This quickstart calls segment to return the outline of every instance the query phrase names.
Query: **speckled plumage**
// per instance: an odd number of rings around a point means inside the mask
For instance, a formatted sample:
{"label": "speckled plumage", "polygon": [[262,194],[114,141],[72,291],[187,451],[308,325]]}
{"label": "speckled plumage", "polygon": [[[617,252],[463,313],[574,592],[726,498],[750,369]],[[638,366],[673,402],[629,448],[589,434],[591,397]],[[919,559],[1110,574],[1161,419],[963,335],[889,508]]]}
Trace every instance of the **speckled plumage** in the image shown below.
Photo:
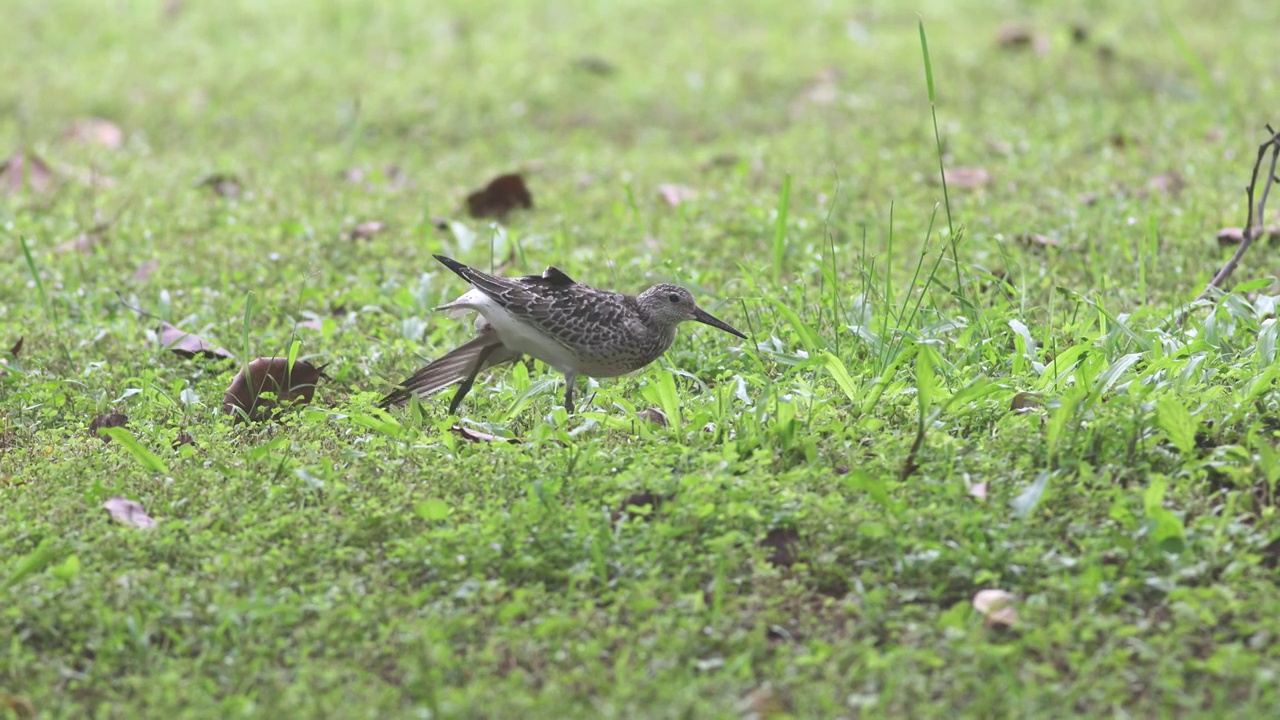
{"label": "speckled plumage", "polygon": [[598,289],[578,283],[553,266],[540,275],[509,278],[494,277],[437,254],[436,259],[471,284],[473,289],[443,308],[454,314],[476,310],[482,316],[477,319],[477,337],[416,373],[383,400],[383,406],[404,404],[415,394],[421,397],[455,382],[463,381],[450,409],[455,412],[479,371],[529,354],[553,366],[566,375],[566,410],[573,411],[573,387],[576,376],[611,377],[636,371],[657,359],[672,345],[678,323],[693,319],[745,338],[741,332],[698,308],[689,291],[676,285],[658,284],[636,297]]}

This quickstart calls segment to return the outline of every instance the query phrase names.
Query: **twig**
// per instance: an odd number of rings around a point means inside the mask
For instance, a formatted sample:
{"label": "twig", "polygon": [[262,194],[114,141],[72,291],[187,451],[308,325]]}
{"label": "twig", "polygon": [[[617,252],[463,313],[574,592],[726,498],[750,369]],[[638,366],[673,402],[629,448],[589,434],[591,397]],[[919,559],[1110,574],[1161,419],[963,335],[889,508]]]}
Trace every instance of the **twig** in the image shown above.
{"label": "twig", "polygon": [[[1277,162],[1280,158],[1280,134],[1269,123],[1266,127],[1271,137],[1259,146],[1257,156],[1247,191],[1248,203],[1248,214],[1241,243],[1233,255],[1214,276],[1196,300],[1198,302],[1204,300],[1216,289],[1220,289],[1236,268],[1255,239],[1262,234],[1265,221],[1265,208],[1271,188],[1278,179],[1276,174]],[[1271,162],[1255,213],[1254,208],[1254,198],[1260,169],[1264,158],[1269,149],[1271,153]]]}

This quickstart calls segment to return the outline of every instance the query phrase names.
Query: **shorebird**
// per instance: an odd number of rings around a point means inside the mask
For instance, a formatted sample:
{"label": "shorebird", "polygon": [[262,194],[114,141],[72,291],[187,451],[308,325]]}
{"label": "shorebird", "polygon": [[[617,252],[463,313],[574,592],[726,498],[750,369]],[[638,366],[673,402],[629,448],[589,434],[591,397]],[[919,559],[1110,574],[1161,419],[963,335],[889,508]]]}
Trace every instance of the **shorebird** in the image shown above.
{"label": "shorebird", "polygon": [[380,404],[384,408],[406,404],[415,394],[420,398],[455,383],[462,382],[449,407],[454,414],[482,370],[530,355],[565,375],[564,409],[574,413],[574,385],[579,375],[597,378],[618,376],[637,371],[660,357],[673,343],[677,327],[682,321],[698,321],[746,339],[746,335],[698,307],[689,290],[672,284],[657,284],[634,297],[580,284],[555,267],[548,267],[542,275],[506,278],[492,276],[440,255],[434,257],[472,286],[464,295],[437,309],[457,318],[476,311],[476,337],[419,370],[385,397]]}

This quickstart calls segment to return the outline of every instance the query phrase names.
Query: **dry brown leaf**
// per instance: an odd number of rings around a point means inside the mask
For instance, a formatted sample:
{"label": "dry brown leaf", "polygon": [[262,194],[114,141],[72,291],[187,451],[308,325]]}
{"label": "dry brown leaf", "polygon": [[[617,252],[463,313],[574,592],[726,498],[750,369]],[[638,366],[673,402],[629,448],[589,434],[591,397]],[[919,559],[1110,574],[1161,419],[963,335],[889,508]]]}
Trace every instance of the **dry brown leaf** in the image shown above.
{"label": "dry brown leaf", "polygon": [[6,711],[20,720],[26,720],[36,717],[35,707],[31,700],[25,696],[6,693],[0,693],[0,710]]}
{"label": "dry brown leaf", "polygon": [[1011,23],[1003,24],[998,30],[996,40],[999,47],[1006,50],[1018,50],[1030,48],[1037,54],[1042,56],[1048,54],[1050,47],[1050,42],[1048,36],[1031,27],[1018,23]]}
{"label": "dry brown leaf", "polygon": [[1177,196],[1186,186],[1186,181],[1182,174],[1176,171],[1172,171],[1156,175],[1148,182],[1148,191],[1155,193],[1159,193]]}
{"label": "dry brown leaf", "polygon": [[234,359],[233,353],[223,348],[210,345],[198,336],[182,330],[164,321],[157,331],[158,341],[161,346],[184,358],[191,359],[199,355],[206,358],[215,359]]}
{"label": "dry brown leaf", "polygon": [[100,434],[99,430],[105,428],[125,427],[128,422],[128,417],[122,413],[112,413],[100,414],[92,420],[89,427],[89,435],[100,438],[104,443],[109,442],[110,438],[108,435]]}
{"label": "dry brown leaf", "polygon": [[[278,407],[310,403],[313,398],[316,386],[320,378],[326,377],[323,372],[324,366],[317,367],[305,361],[296,361],[290,370],[287,357],[257,358],[248,364],[247,375],[244,368],[236,375],[224,396],[223,413],[235,416],[235,422],[242,422],[246,415],[251,422],[269,419]],[[261,397],[263,393],[274,393],[274,398]]]}
{"label": "dry brown leaf", "polygon": [[44,193],[53,189],[56,179],[50,166],[37,156],[19,151],[0,163],[0,189],[15,195],[28,189],[36,193]]}
{"label": "dry brown leaf", "polygon": [[78,143],[91,144],[114,150],[122,148],[124,141],[124,134],[121,128],[111,121],[99,118],[86,118],[71,123],[63,133],[64,139]]}
{"label": "dry brown leaf", "polygon": [[639,419],[664,427],[668,425],[668,421],[664,413],[659,408],[650,408],[639,411],[637,414]]}
{"label": "dry brown leaf", "polygon": [[612,75],[616,72],[616,68],[608,61],[598,56],[586,55],[575,58],[572,62],[573,67],[579,70],[595,75],[603,77],[607,77]]}
{"label": "dry brown leaf", "polygon": [[[1218,244],[1222,246],[1232,246],[1242,244],[1244,237],[1244,229],[1237,227],[1228,227],[1219,231],[1216,236]],[[1264,231],[1258,228],[1254,228],[1254,239],[1256,240],[1266,232],[1268,244],[1273,244],[1280,243],[1280,227],[1271,227]]]}
{"label": "dry brown leaf", "polygon": [[487,433],[455,424],[450,429],[450,431],[471,442],[505,442],[513,444],[517,444],[521,441],[516,438],[509,438]]}
{"label": "dry brown leaf", "polygon": [[109,514],[112,519],[125,525],[140,529],[147,529],[156,527],[157,523],[145,511],[141,504],[121,496],[113,496],[104,503],[103,507]]}
{"label": "dry brown leaf", "polygon": [[698,192],[690,187],[684,185],[674,184],[662,184],[658,186],[658,194],[669,206],[676,207],[687,201],[691,201],[697,198]]}
{"label": "dry brown leaf", "polygon": [[1021,245],[1032,249],[1057,248],[1061,246],[1059,241],[1051,237],[1037,233],[1022,233],[1015,236],[1014,240]]}
{"label": "dry brown leaf", "polygon": [[89,253],[106,239],[109,228],[108,223],[100,223],[67,241],[57,245],[51,250],[55,253],[62,254],[74,252]]}
{"label": "dry brown leaf", "polygon": [[518,209],[532,209],[533,200],[521,174],[511,173],[496,177],[483,188],[468,195],[466,202],[470,215],[475,218],[495,218],[502,221],[511,211]]}
{"label": "dry brown leaf", "polygon": [[959,166],[945,169],[944,176],[948,186],[963,189],[976,189],[984,187],[991,182],[991,176],[984,168],[973,166]]}
{"label": "dry brown leaf", "polygon": [[184,445],[194,445],[195,443],[193,436],[188,432],[182,430],[176,437],[171,446],[175,449]]}
{"label": "dry brown leaf", "polygon": [[153,260],[149,260],[138,266],[132,276],[135,281],[146,281],[159,267],[158,261]]}
{"label": "dry brown leaf", "polygon": [[825,68],[817,73],[790,103],[789,112],[792,117],[801,116],[809,107],[823,107],[833,105],[839,98],[839,71],[834,68]]}
{"label": "dry brown leaf", "polygon": [[20,336],[16,342],[10,347],[9,354],[15,359],[19,357],[24,347],[25,336]]}
{"label": "dry brown leaf", "polygon": [[[617,522],[624,517],[637,516],[647,516],[658,511],[662,505],[674,497],[674,493],[655,493],[646,491],[633,494],[624,499],[612,515],[613,523]],[[648,510],[644,510],[647,506]]]}
{"label": "dry brown leaf", "polygon": [[198,186],[207,187],[216,194],[225,198],[234,198],[240,196],[243,191],[243,187],[239,179],[234,175],[222,173],[216,173],[205,177],[198,182]]}
{"label": "dry brown leaf", "polygon": [[363,222],[355,226],[348,234],[349,239],[354,240],[369,240],[386,229],[385,223],[376,220]]}
{"label": "dry brown leaf", "polygon": [[980,482],[971,484],[968,489],[968,495],[978,500],[986,501],[988,494],[988,482]]}
{"label": "dry brown leaf", "polygon": [[1043,396],[1039,393],[1023,391],[1016,394],[1011,400],[1010,409],[1011,412],[1026,412],[1043,407],[1045,403]]}
{"label": "dry brown leaf", "polygon": [[794,529],[782,527],[775,527],[769,531],[759,544],[762,547],[769,548],[770,552],[766,559],[769,563],[779,567],[789,568],[797,561],[797,551],[800,539],[799,535]]}
{"label": "dry brown leaf", "polygon": [[1011,627],[1016,626],[1019,622],[1018,614],[1014,605],[1016,598],[1013,594],[1001,589],[984,589],[975,594],[972,601],[973,608],[982,615],[987,626],[1000,626]]}

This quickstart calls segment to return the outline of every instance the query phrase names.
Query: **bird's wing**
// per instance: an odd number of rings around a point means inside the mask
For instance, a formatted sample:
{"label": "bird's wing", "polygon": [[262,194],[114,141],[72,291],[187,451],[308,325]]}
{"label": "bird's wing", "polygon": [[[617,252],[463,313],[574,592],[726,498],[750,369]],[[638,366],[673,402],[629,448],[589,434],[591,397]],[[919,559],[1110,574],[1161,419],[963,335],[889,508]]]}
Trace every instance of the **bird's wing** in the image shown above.
{"label": "bird's wing", "polygon": [[486,348],[498,345],[485,360],[481,370],[518,359],[520,354],[502,346],[495,332],[487,330],[475,338],[425,366],[400,384],[379,403],[380,407],[387,408],[407,404],[414,395],[423,398],[434,392],[465,379],[471,372],[480,354]]}

